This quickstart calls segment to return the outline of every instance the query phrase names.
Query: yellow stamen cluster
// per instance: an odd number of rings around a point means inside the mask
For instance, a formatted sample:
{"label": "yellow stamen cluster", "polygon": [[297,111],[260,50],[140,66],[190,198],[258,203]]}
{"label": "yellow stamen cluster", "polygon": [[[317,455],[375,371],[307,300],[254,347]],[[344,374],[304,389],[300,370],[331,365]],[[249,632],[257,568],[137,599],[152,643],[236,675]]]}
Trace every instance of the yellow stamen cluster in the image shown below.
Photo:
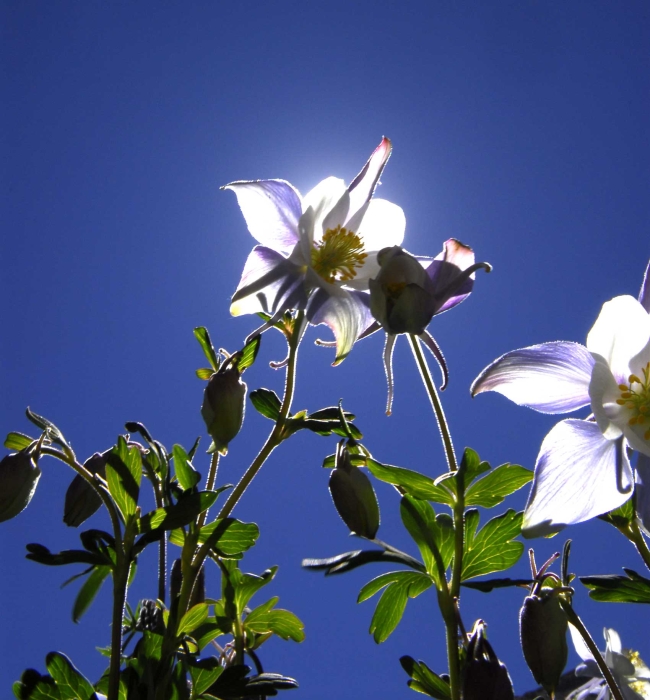
{"label": "yellow stamen cluster", "polygon": [[356,276],[357,270],[363,263],[367,256],[362,241],[358,235],[340,226],[333,229],[328,229],[324,234],[321,242],[315,244],[312,250],[311,257],[312,268],[323,278],[330,283],[337,281],[343,282],[351,280]]}
{"label": "yellow stamen cluster", "polygon": [[[632,411],[632,416],[628,419],[628,424],[632,426],[637,425],[650,424],[650,363],[649,363],[642,369],[643,379],[639,378],[637,375],[631,374],[628,379],[629,384],[620,384],[621,396],[616,403]],[[644,433],[644,439],[650,441],[650,426]]]}
{"label": "yellow stamen cluster", "polygon": [[[623,649],[623,655],[629,659],[635,668],[635,673],[641,672],[644,676],[647,668],[640,656],[639,652],[626,649]],[[641,680],[637,680],[628,683],[630,688],[637,693],[643,698],[650,698],[650,685],[647,681]]]}

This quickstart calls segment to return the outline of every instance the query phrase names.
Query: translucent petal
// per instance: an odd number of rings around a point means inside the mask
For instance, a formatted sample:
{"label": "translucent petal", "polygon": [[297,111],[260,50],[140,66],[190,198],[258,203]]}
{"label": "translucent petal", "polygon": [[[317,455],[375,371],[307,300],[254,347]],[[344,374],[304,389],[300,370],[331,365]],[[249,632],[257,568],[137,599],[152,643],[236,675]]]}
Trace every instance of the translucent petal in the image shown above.
{"label": "translucent petal", "polygon": [[595,660],[592,654],[578,630],[573,624],[569,623],[569,629],[572,641],[577,654],[578,654],[583,661]]}
{"label": "translucent petal", "polygon": [[401,207],[384,199],[375,198],[370,203],[357,231],[362,239],[367,252],[377,252],[383,248],[401,244],[404,238],[406,222],[404,213]]}
{"label": "translucent petal", "polygon": [[392,149],[392,144],[388,138],[383,137],[379,145],[372,154],[360,172],[352,181],[349,186],[350,200],[348,227],[357,232],[360,227],[360,223],[365,213],[365,209],[372,197],[384,168],[390,156]]}
{"label": "translucent petal", "polygon": [[590,352],[599,354],[607,361],[618,383],[626,381],[630,372],[629,367],[630,360],[644,349],[650,341],[650,315],[637,300],[630,296],[619,296],[604,304],[600,314],[587,338],[587,347]]}
{"label": "translucent petal", "polygon": [[635,481],[635,503],[637,516],[645,532],[650,535],[650,457],[644,454],[639,453],[636,466]]}
{"label": "translucent petal", "polygon": [[289,183],[282,180],[262,180],[258,181],[243,181],[230,183],[222,188],[232,190],[236,194],[239,205],[250,232],[258,242],[276,251],[288,253],[298,241],[298,220],[302,212],[302,207],[299,192]]}
{"label": "translucent petal", "polygon": [[522,534],[527,537],[545,536],[557,532],[567,525],[586,521],[620,506],[630,497],[633,486],[633,477],[623,440],[610,441],[604,438],[596,423],[569,419],[557,424],[547,435],[542,444],[535,468],[535,474],[531,491],[524,515]]}
{"label": "translucent petal", "polygon": [[519,405],[523,405],[544,413],[555,414],[569,412],[589,404],[589,384],[594,360],[585,347],[574,342],[559,341],[527,347],[509,352],[496,360],[482,371],[471,387],[472,396],[487,391],[497,391]]}
{"label": "translucent petal", "polygon": [[303,199],[302,205],[304,213],[311,206],[314,212],[313,237],[315,242],[320,241],[324,232],[323,225],[325,218],[336,205],[347,190],[343,180],[335,177],[329,177],[316,185]]}
{"label": "translucent petal", "polygon": [[640,291],[638,300],[645,310],[650,314],[650,261],[647,266],[645,271],[642,285]]}
{"label": "translucent petal", "polygon": [[627,409],[616,403],[621,394],[618,384],[605,359],[599,355],[593,354],[595,361],[589,386],[589,392],[592,410],[599,428],[605,437],[610,440],[616,439],[623,433],[622,429],[629,418]]}

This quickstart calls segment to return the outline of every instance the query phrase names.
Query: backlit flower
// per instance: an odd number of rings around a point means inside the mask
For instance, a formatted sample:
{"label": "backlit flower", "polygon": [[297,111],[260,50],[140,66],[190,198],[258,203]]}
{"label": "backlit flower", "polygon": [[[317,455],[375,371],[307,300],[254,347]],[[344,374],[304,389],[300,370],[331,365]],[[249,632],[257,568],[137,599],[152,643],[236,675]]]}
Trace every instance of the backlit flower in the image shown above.
{"label": "backlit flower", "polygon": [[377,252],[384,247],[401,244],[404,235],[405,217],[400,206],[372,197],[393,146],[385,137],[361,171],[347,187],[342,180],[332,177],[323,180],[303,198],[291,184],[282,180],[240,181],[224,186],[234,191],[250,232],[259,243],[250,254],[231,304],[231,314],[236,315],[264,312],[272,317],[265,328],[272,324],[288,310],[305,310],[307,318],[312,325],[325,324],[334,332],[336,340],[336,364],[346,357],[358,337],[372,321],[369,309],[368,280],[378,272]]}

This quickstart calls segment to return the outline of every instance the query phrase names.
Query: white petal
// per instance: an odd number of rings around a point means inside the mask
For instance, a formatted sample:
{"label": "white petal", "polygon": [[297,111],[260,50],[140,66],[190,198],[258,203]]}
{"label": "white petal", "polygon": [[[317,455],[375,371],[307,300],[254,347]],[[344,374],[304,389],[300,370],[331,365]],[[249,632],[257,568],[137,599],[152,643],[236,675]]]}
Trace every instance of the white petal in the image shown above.
{"label": "white petal", "polygon": [[[323,222],[325,218],[336,205],[347,190],[344,181],[338,178],[333,177],[329,177],[317,184],[303,199],[303,213],[311,206],[314,212],[314,239],[317,243],[322,237],[323,231]],[[343,224],[342,220],[336,223]]]}
{"label": "white petal", "polygon": [[604,438],[596,423],[570,419],[558,423],[548,434],[542,444],[535,468],[534,481],[524,515],[522,534],[527,537],[543,536],[557,532],[565,526],[585,521],[619,507],[630,497],[633,486],[632,473],[623,440],[609,441]]}
{"label": "white petal", "polygon": [[472,396],[487,391],[497,391],[519,405],[523,405],[545,413],[563,413],[575,410],[588,404],[590,400],[588,390],[591,372],[594,361],[585,347],[577,343],[558,341],[528,347],[512,351],[499,358],[481,372],[471,387]]}
{"label": "white petal", "polygon": [[384,137],[360,172],[349,185],[350,197],[350,215],[349,227],[356,232],[362,217],[364,216],[364,211],[376,188],[380,177],[392,151],[392,145],[389,139]]}
{"label": "white petal", "polygon": [[595,354],[593,356],[596,361],[593,368],[589,389],[592,410],[600,430],[607,439],[612,440],[617,439],[623,432],[623,427],[629,418],[629,411],[616,403],[621,394],[618,384],[605,359],[599,355]]}
{"label": "white petal", "polygon": [[280,252],[289,252],[298,241],[298,220],[302,212],[300,196],[297,190],[288,182],[281,180],[262,180],[258,181],[244,181],[231,183],[222,188],[234,191],[250,232],[258,242]]}
{"label": "white petal", "polygon": [[386,247],[401,245],[404,235],[406,225],[404,212],[401,207],[386,200],[376,198],[371,201],[359,227],[358,233],[362,239],[366,250],[377,252]]}
{"label": "white petal", "polygon": [[569,622],[569,629],[572,641],[577,654],[578,654],[583,661],[595,660],[592,654],[578,630]]}
{"label": "white petal", "polygon": [[606,650],[612,652],[618,653],[622,653],[622,646],[619,634],[614,629],[610,628],[605,628],[603,632],[606,643]]}
{"label": "white petal", "polygon": [[626,381],[630,371],[629,366],[630,360],[644,349],[650,341],[650,315],[637,300],[630,296],[619,296],[604,304],[600,314],[587,338],[587,347],[590,352],[599,354],[607,361],[618,383]]}

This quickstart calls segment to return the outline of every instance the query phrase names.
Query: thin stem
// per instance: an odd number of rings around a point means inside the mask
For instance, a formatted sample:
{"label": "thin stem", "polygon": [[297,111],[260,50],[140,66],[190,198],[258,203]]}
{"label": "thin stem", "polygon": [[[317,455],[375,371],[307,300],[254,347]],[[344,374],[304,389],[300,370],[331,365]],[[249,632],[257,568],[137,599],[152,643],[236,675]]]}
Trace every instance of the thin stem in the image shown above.
{"label": "thin stem", "polygon": [[[215,451],[212,455],[208,476],[206,483],[206,490],[209,491],[214,490],[217,475],[219,460],[219,452]],[[209,508],[201,513],[197,522],[197,529],[200,529],[205,523],[208,513]]]}
{"label": "thin stem", "polygon": [[285,423],[289,413],[294,393],[297,355],[298,348],[302,335],[304,316],[304,312],[300,311],[295,319],[292,337],[289,346],[289,354],[285,384],[285,391],[278,418],[274,427],[262,448],[231,493],[218,515],[219,519],[228,517],[261,467],[272,452],[284,439],[283,434]]}
{"label": "thin stem", "polygon": [[562,607],[566,614],[569,621],[578,631],[584,640],[606,681],[615,700],[625,700],[623,695],[616,682],[610,670],[597,647],[593,639],[577,614],[573,609],[570,603],[564,600],[560,596],[559,600]]}
{"label": "thin stem", "polygon": [[409,333],[409,339],[413,353],[432,406],[443,443],[444,448],[450,472],[451,471],[458,471],[458,464],[444,411],[437,392],[427,364],[417,337]]}
{"label": "thin stem", "polygon": [[639,554],[643,560],[647,568],[650,569],[650,550],[646,541],[641,531],[637,520],[635,519],[630,523],[629,530],[630,534],[628,536],[630,540],[635,546]]}

